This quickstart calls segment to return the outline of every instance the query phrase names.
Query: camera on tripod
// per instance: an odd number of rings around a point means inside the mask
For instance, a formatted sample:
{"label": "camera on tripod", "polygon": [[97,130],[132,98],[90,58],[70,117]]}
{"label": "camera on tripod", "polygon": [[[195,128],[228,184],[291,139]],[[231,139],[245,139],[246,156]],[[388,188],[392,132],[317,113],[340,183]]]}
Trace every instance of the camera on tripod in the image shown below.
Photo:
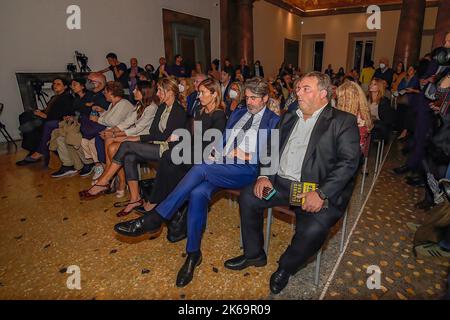
{"label": "camera on tripod", "polygon": [[78,65],[80,69],[80,72],[91,72],[91,70],[88,65],[88,57],[84,54],[77,51],[75,51],[75,55]]}
{"label": "camera on tripod", "polygon": [[77,66],[75,64],[71,63],[69,63],[66,68],[68,72],[72,73],[70,74],[75,74],[77,71]]}
{"label": "camera on tripod", "polygon": [[31,82],[31,86],[32,86],[34,91],[37,95],[41,93],[42,93],[42,88],[44,84],[45,83],[39,80],[35,80]]}

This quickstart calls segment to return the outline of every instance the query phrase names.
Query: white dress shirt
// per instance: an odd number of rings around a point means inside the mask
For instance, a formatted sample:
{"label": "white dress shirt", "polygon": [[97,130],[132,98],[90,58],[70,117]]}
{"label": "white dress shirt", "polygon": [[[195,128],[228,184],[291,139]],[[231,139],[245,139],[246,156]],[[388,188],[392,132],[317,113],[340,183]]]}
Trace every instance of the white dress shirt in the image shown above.
{"label": "white dress shirt", "polygon": [[303,113],[300,108],[296,112],[299,118],[291,133],[281,156],[279,169],[278,170],[278,175],[283,178],[300,182],[301,180],[301,172],[308,145],[310,141],[311,135],[319,117],[325,107],[324,105],[323,107],[313,113],[311,117],[306,120],[305,121]]}

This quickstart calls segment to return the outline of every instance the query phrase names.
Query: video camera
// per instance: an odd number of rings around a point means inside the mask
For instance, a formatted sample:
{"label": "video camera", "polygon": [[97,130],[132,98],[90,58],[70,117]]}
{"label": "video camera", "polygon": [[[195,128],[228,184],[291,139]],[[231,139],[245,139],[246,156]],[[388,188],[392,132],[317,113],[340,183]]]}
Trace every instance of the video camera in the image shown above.
{"label": "video camera", "polygon": [[91,70],[88,65],[88,57],[84,54],[77,51],[75,51],[75,55],[78,65],[79,63],[80,72],[91,72]]}

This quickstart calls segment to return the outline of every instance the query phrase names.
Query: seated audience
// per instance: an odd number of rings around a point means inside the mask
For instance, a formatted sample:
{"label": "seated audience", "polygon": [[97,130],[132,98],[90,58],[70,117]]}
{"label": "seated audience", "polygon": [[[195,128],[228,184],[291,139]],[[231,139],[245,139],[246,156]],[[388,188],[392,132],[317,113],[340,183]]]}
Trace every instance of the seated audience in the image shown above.
{"label": "seated audience", "polygon": [[[219,82],[214,79],[207,79],[200,83],[199,88],[200,109],[194,118],[196,125],[192,131],[192,137],[191,141],[193,150],[194,137],[202,136],[209,129],[216,129],[223,132],[226,125],[226,118],[222,106],[222,100],[220,86]],[[149,203],[146,203],[144,207],[145,211],[149,211],[165,199],[173,190],[185,175],[192,167],[194,163],[194,153],[191,154],[190,162],[177,165],[172,162],[171,157],[172,149],[176,152],[178,147],[175,145],[171,150],[165,151],[159,164]],[[210,142],[203,141],[201,152],[203,152]],[[166,178],[170,175],[170,179]]]}
{"label": "seated audience", "polygon": [[[331,107],[329,101],[331,94],[331,83],[328,76],[317,72],[313,72],[305,75],[294,87],[299,100],[299,110],[285,113],[279,125],[281,139],[278,152],[280,159],[275,171],[266,174],[263,169],[271,164],[264,164],[256,182],[245,187],[240,193],[239,200],[243,246],[243,255],[225,261],[225,267],[232,270],[242,270],[251,266],[260,267],[267,265],[267,258],[264,248],[263,226],[264,222],[264,209],[276,206],[289,206],[291,184],[298,182],[306,182],[315,183],[319,186],[316,190],[300,194],[297,200],[304,199],[304,204],[294,207],[296,225],[295,232],[290,244],[279,259],[278,268],[270,278],[270,289],[272,293],[277,294],[286,287],[291,276],[307,265],[309,259],[314,256],[324,243],[331,229],[343,216],[353,190],[355,174],[358,168],[360,153],[360,140],[355,116]],[[276,194],[268,200],[262,198],[268,193],[263,190],[276,190]]]}
{"label": "seated audience", "polygon": [[197,112],[201,110],[201,106],[199,98],[199,84],[203,81],[207,79],[207,76],[203,74],[200,73],[193,76],[194,91],[188,96],[187,97],[187,114],[188,118],[194,118]]}
{"label": "seated audience", "polygon": [[228,92],[228,96],[226,97],[225,104],[225,113],[227,118],[229,118],[231,114],[235,109],[243,104],[245,104],[244,97],[245,99],[244,91],[244,87],[243,83],[239,81],[234,81],[236,82],[231,83],[230,89]]}
{"label": "seated audience", "polygon": [[57,78],[52,82],[52,89],[55,94],[47,104],[46,108],[42,111],[38,109],[34,111],[26,111],[19,116],[20,127],[19,128],[23,135],[22,148],[30,152],[23,160],[16,162],[16,165],[22,166],[38,162],[42,159],[49,160],[49,154],[48,143],[50,140],[52,131],[58,127],[58,123],[66,116],[70,116],[75,114],[73,103],[73,98],[68,89],[68,85],[65,79]]}
{"label": "seated audience", "polygon": [[140,197],[138,182],[139,178],[138,169],[138,164],[142,162],[159,161],[163,153],[168,150],[172,142],[172,134],[174,130],[186,127],[186,113],[183,107],[178,101],[179,91],[178,87],[179,83],[176,78],[170,77],[159,80],[157,94],[160,101],[160,105],[154,118],[148,134],[139,136],[127,137],[121,144],[113,158],[111,164],[94,186],[88,190],[79,192],[81,199],[89,200],[94,199],[103,194],[109,189],[109,183],[116,173],[123,167],[125,171],[127,181],[130,193],[130,201],[128,205],[116,215],[123,216],[130,214],[135,207],[142,206],[143,201]]}
{"label": "seated audience", "polygon": [[374,127],[372,131],[372,137],[375,139],[382,139],[388,142],[391,131],[392,131],[395,119],[395,112],[391,105],[389,99],[385,97],[385,86],[383,80],[377,79],[373,79],[369,87],[369,106],[372,119],[374,123]]}
{"label": "seated audience", "polygon": [[[134,91],[134,100],[137,101],[134,111],[123,121],[114,127],[101,132],[101,137],[105,140],[106,160],[106,166],[105,171],[107,171],[109,166],[111,165],[112,159],[116,153],[121,143],[127,139],[127,137],[134,137],[147,134],[157,111],[158,107],[155,101],[158,102],[149,82],[138,82]],[[124,196],[126,183],[123,167],[118,173],[118,184],[116,188],[116,195],[119,199]]]}
{"label": "seated audience", "polygon": [[[208,205],[214,193],[222,189],[240,189],[254,182],[258,174],[259,154],[256,147],[267,142],[259,141],[260,135],[257,134],[261,128],[269,130],[274,128],[280,118],[266,107],[268,99],[268,83],[260,78],[254,78],[247,81],[245,87],[245,93],[247,104],[247,108],[240,108],[233,112],[227,123],[227,129],[235,129],[224,143],[223,154],[218,152],[214,155],[214,159],[224,160],[228,157],[230,163],[206,163],[194,165],[171,193],[149,213],[140,218],[120,223],[115,226],[115,231],[122,235],[135,237],[148,233],[154,234],[158,233],[164,222],[169,221],[181,206],[188,200],[187,257],[177,276],[176,283],[177,287],[183,287],[190,283],[193,277],[195,269],[202,261],[201,244],[202,232],[206,224]],[[265,140],[270,137],[266,136]]]}
{"label": "seated audience", "polygon": [[107,111],[97,106],[92,107],[93,111],[99,112],[99,115],[90,115],[89,119],[81,118],[82,120],[80,130],[83,137],[81,143],[82,148],[86,159],[91,159],[95,164],[93,180],[97,180],[103,172],[106,158],[103,139],[100,136],[100,132],[110,127],[115,127],[129,116],[133,111],[134,107],[128,100],[124,99],[124,90],[120,82],[109,81],[106,85],[104,92],[106,98],[110,105]]}
{"label": "seated audience", "polygon": [[367,99],[364,92],[360,86],[354,82],[348,81],[342,84],[336,91],[337,101],[337,109],[350,113],[356,116],[359,130],[361,154],[367,157],[368,155],[370,144],[370,133],[373,127],[373,123],[368,105]]}

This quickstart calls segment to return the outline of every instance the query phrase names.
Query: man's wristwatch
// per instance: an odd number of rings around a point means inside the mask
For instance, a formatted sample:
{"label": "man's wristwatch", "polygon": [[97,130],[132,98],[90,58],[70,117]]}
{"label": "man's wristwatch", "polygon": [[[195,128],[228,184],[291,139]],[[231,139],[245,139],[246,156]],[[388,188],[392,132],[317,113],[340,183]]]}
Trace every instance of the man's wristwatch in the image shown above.
{"label": "man's wristwatch", "polygon": [[318,188],[315,190],[321,199],[324,200],[328,199],[328,198],[323,192],[321,189]]}

